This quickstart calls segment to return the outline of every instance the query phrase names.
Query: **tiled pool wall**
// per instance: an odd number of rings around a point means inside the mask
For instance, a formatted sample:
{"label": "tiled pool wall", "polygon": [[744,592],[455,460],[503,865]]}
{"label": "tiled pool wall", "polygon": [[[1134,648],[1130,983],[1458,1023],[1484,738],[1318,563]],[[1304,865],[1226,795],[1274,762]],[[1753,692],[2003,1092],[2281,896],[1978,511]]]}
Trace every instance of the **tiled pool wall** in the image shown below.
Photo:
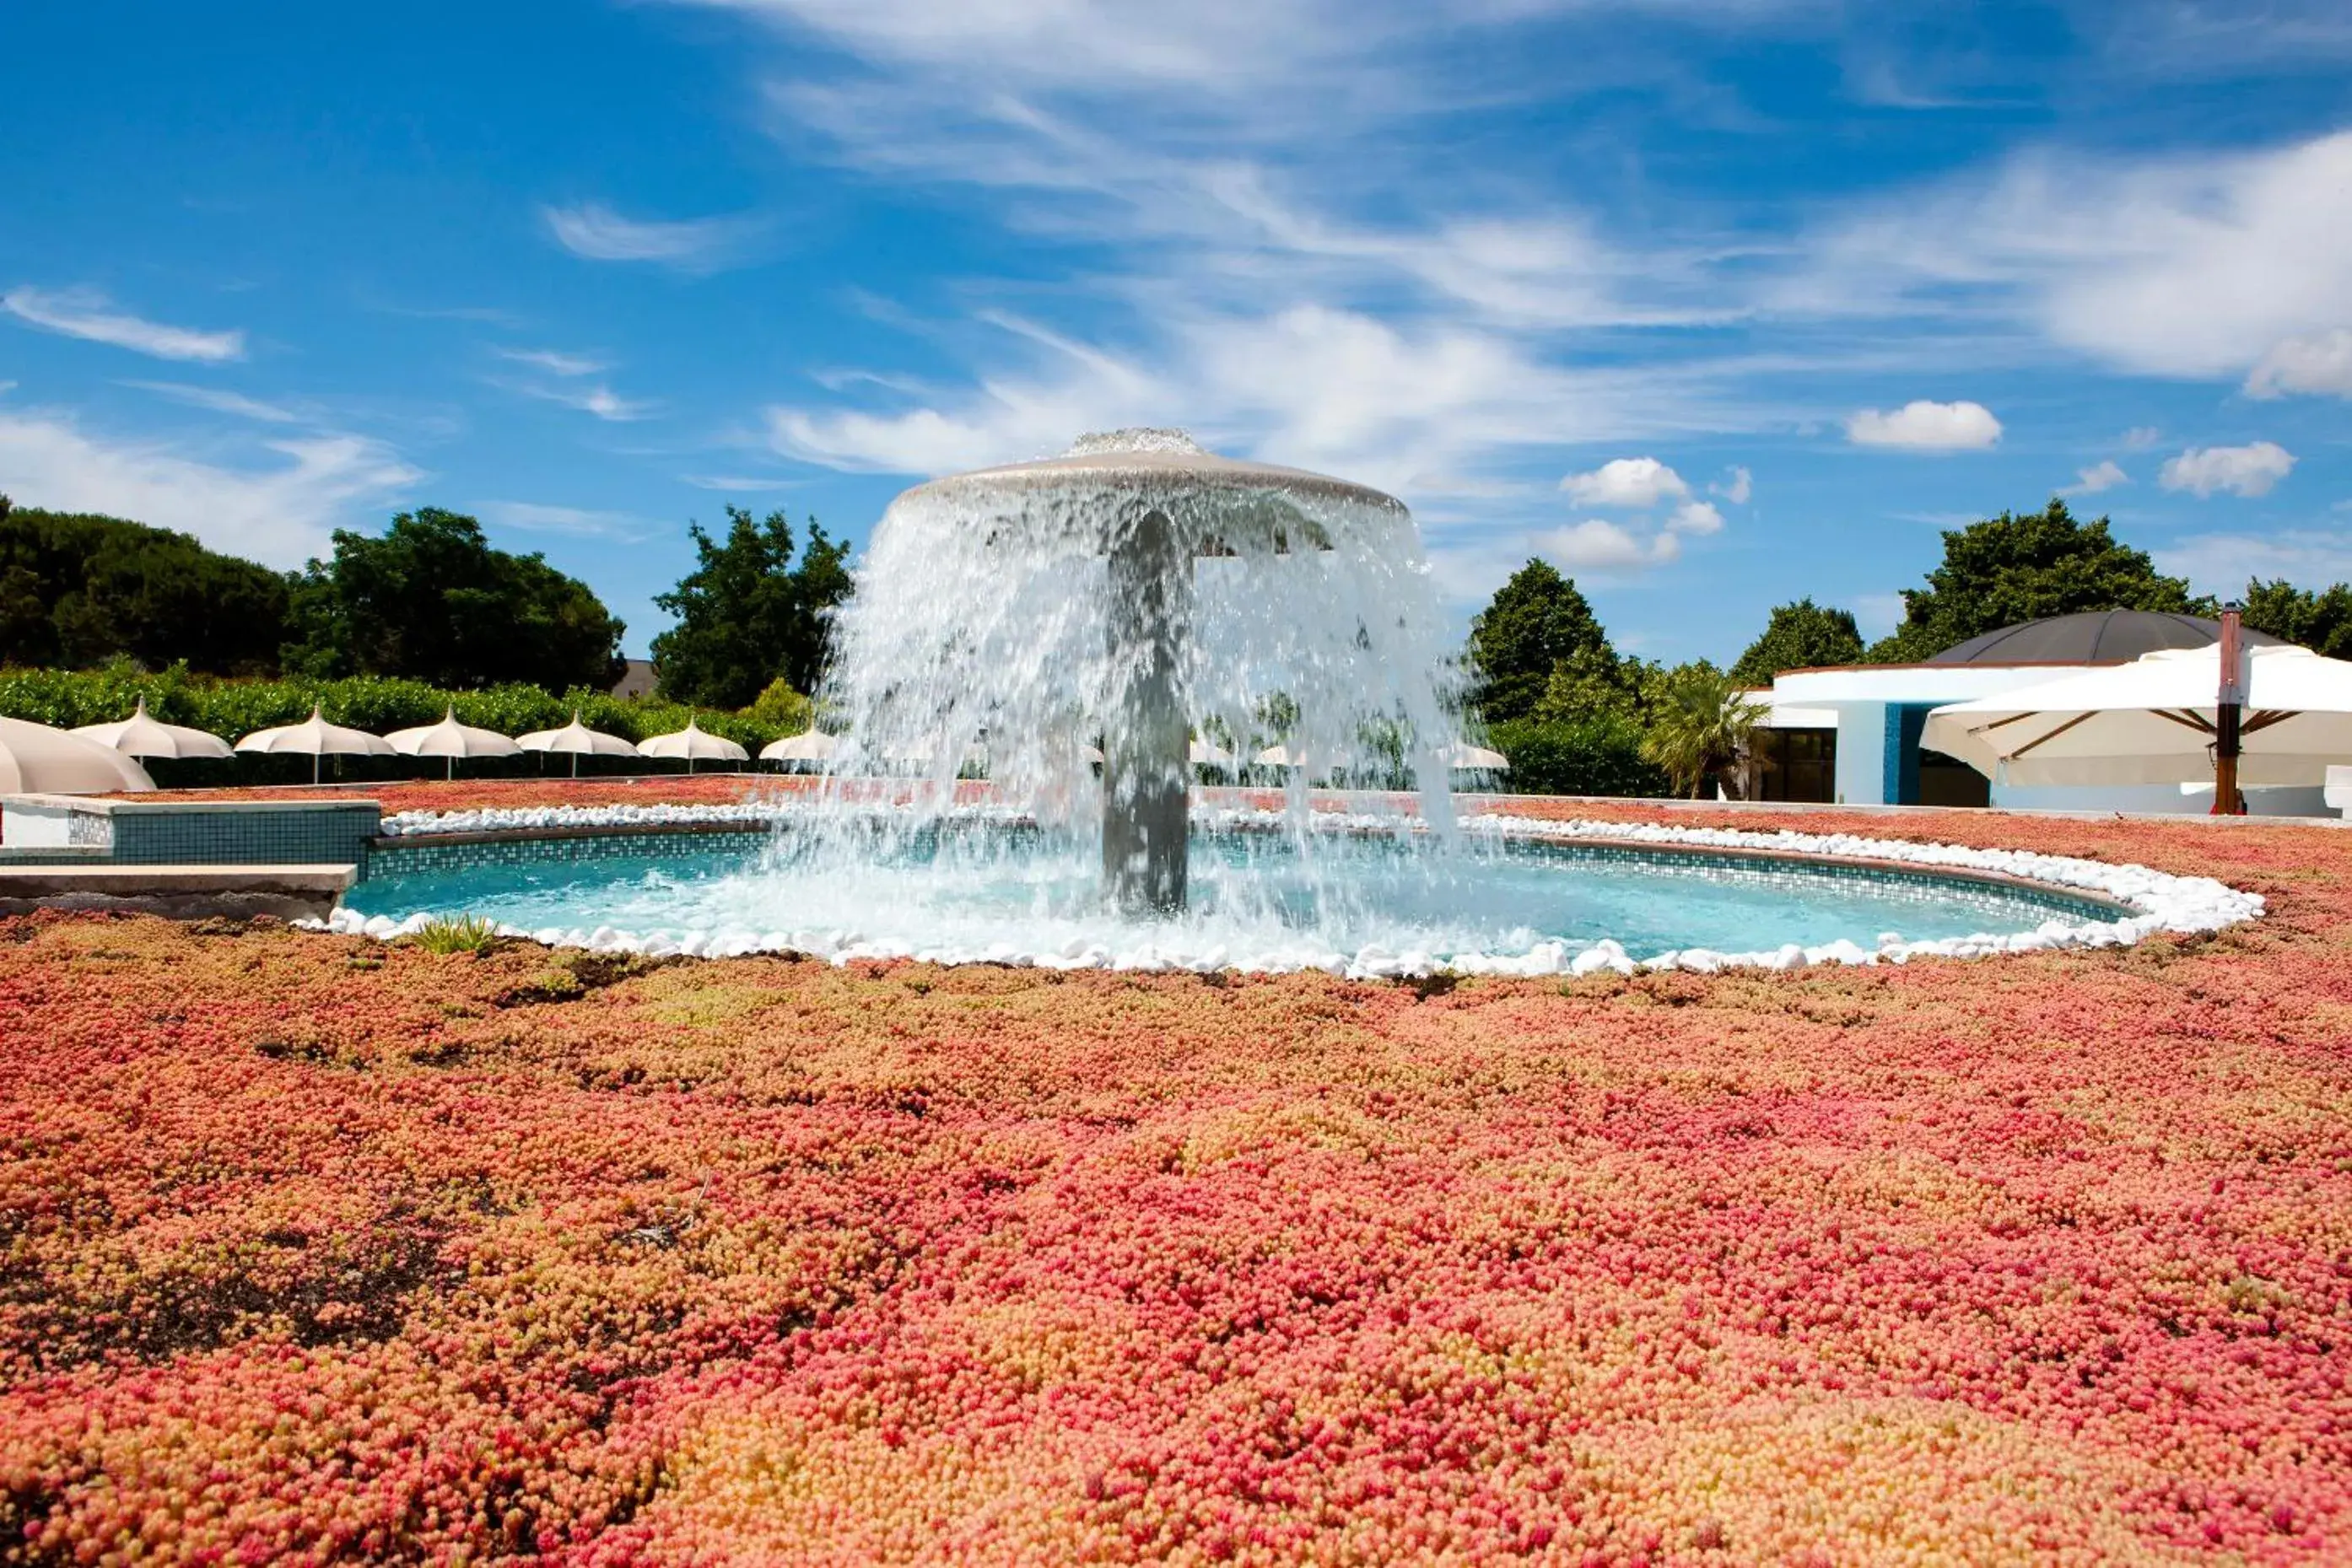
{"label": "tiled pool wall", "polygon": [[573,832],[556,835],[467,837],[458,841],[436,841],[430,834],[378,839],[370,852],[370,876],[449,874],[485,867],[534,865],[603,859],[677,857],[707,854],[756,855],[772,844],[774,830],[766,826],[739,828]]}
{"label": "tiled pool wall", "polygon": [[1989,910],[2012,910],[2020,904],[2074,921],[2103,921],[2116,918],[2119,905],[2109,899],[2016,878],[1989,876],[1962,869],[1917,868],[1783,853],[1523,839],[1515,843],[1551,859],[1621,865],[1634,864],[1669,875],[1754,885],[1810,885],[1825,889],[1865,885],[1887,896],[1978,905]]}
{"label": "tiled pool wall", "polygon": [[277,813],[226,812],[117,815],[113,860],[124,863],[356,864],[364,876],[369,845],[377,833],[379,814],[373,802]]}
{"label": "tiled pool wall", "polygon": [[14,797],[5,808],[6,827],[0,861],[12,865],[114,864],[352,865],[364,878],[371,846],[380,831],[380,810],[375,801],[268,802],[150,802]]}
{"label": "tiled pool wall", "polygon": [[[2012,912],[2021,905],[2075,922],[2115,919],[2119,905],[2108,900],[2034,883],[1954,869],[1914,868],[1761,852],[1640,845],[1520,837],[1500,841],[1504,852],[1573,863],[1639,867],[1663,874],[1754,885],[1809,885],[1828,890],[1864,885],[1885,895],[1977,904],[1990,912]],[[455,842],[418,834],[376,840],[365,876],[449,875],[488,866],[527,866],[603,859],[736,855],[753,859],[772,845],[777,830],[771,826],[467,836]]]}

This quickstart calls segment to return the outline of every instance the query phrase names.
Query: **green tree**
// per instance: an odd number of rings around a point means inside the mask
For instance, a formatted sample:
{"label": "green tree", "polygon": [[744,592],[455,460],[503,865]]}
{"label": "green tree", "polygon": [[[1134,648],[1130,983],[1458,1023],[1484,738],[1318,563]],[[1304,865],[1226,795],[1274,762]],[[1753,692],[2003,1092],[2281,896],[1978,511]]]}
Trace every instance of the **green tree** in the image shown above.
{"label": "green tree", "polygon": [[1764,712],[1730,675],[1704,660],[1677,667],[1664,678],[1642,747],[1643,755],[1668,775],[1677,793],[1696,797],[1707,775],[1742,757]]}
{"label": "green tree", "polygon": [[1558,666],[1572,661],[1583,674],[1614,681],[1616,658],[1591,606],[1572,581],[1546,562],[1531,559],[1505,583],[1471,626],[1471,653],[1478,681],[1475,700],[1488,724],[1500,724],[1530,716],[1544,699]]}
{"label": "green tree", "polygon": [[285,664],[289,671],[316,677],[363,674],[404,677],[450,688],[473,689],[501,683],[525,683],[558,689],[576,685],[607,688],[618,675],[618,644],[625,627],[584,584],[550,567],[540,554],[516,555],[491,548],[476,518],[439,508],[398,514],[380,538],[337,529],[331,560],[311,560],[293,588]]}
{"label": "green tree", "polygon": [[193,669],[215,674],[255,674],[275,671],[289,594],[284,576],[257,564],[209,550],[190,536],[109,517],[17,507],[0,496],[0,664],[83,668],[126,657],[150,669],[184,662]]}
{"label": "green tree", "polygon": [[1654,706],[1660,682],[1667,672],[1664,665],[1634,655],[1619,653],[1605,646],[1581,650],[1557,664],[1531,716],[1541,723],[1579,725],[1599,720],[1622,720],[1639,727]]}
{"label": "green tree", "polygon": [[2041,513],[2002,515],[1944,534],[1945,559],[1927,577],[1927,589],[1903,591],[1906,615],[1894,634],[1870,648],[1874,663],[1920,662],[1977,634],[2025,621],[2071,612],[2118,609],[2183,612],[2207,607],[2191,597],[2185,580],[2158,574],[2148,555],[2114,540],[2105,517],[2086,524],[2073,517],[2063,500],[2053,498]]}
{"label": "green tree", "polygon": [[814,692],[825,663],[830,612],[852,591],[845,542],[832,540],[814,520],[796,565],[792,527],[781,509],[756,522],[749,510],[730,506],[725,537],[716,540],[698,525],[689,526],[698,556],[696,567],[671,591],[656,596],[656,604],[677,617],[678,625],[655,638],[652,651],[664,696],[738,709],[751,703],[779,677],[798,692]]}
{"label": "green tree", "polygon": [[2332,658],[2352,659],[2352,587],[2341,582],[2318,591],[2299,589],[2282,579],[2265,582],[2250,580],[2242,601],[2243,623]]}
{"label": "green tree", "polygon": [[1773,608],[1766,629],[1730,669],[1731,680],[1744,687],[1768,685],[1780,671],[1858,664],[1864,658],[1864,646],[1853,614],[1845,610],[1821,607],[1809,597]]}

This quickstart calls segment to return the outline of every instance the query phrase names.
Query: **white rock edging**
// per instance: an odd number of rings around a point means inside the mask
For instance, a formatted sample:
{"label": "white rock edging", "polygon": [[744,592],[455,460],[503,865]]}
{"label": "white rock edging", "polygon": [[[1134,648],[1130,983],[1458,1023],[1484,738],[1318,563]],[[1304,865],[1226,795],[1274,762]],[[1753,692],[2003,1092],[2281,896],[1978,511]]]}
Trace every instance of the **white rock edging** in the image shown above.
{"label": "white rock edging", "polygon": [[[1465,953],[1444,958],[1367,946],[1350,955],[1301,941],[1254,954],[1151,942],[1126,950],[1077,939],[1055,951],[1029,951],[1003,941],[982,948],[922,947],[859,932],[738,930],[635,933],[613,929],[499,927],[500,934],[562,947],[715,957],[793,950],[842,964],[865,959],[910,958],[940,963],[984,962],[1059,968],[1282,972],[1313,968],[1358,979],[1420,976],[1442,970],[1465,975],[1582,975],[1678,969],[1709,974],[1728,968],[1790,969],[1818,963],[1856,965],[2132,944],[2159,933],[2209,933],[2262,916],[2263,900],[2211,879],[2171,875],[2147,868],[2028,852],[1824,834],[1486,815],[1463,822],[1468,834],[1570,842],[1591,841],[1685,849],[1766,850],[1832,861],[1863,859],[1936,869],[1991,873],[2116,898],[2134,912],[2113,920],[2073,921],[2053,917],[2027,931],[1906,942],[1888,936],[1871,948],[1845,940],[1810,948],[1790,944],[1770,951],[1727,954],[1696,947],[1637,957],[1612,939],[1586,945],[1549,940],[1523,954]],[[626,830],[706,824],[772,825],[814,814],[789,801],[739,804],[559,807],[399,813],[383,821],[385,834],[402,836],[561,829]],[[327,920],[300,922],[305,927],[389,940],[414,934],[429,917],[366,916],[339,906]],[[1213,831],[1274,827],[1287,821],[1280,812],[1223,810],[1207,814],[1202,825]],[[1318,831],[1394,831],[1391,818],[1324,811],[1312,820]],[[1023,820],[997,808],[972,806],[946,813],[954,820],[998,825]]]}

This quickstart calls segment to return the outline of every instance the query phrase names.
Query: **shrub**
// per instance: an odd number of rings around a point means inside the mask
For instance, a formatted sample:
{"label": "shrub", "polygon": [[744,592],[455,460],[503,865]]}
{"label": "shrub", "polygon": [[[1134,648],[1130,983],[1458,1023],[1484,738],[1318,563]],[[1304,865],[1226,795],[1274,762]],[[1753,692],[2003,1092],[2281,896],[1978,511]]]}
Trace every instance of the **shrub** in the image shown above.
{"label": "shrub", "polygon": [[1492,726],[1489,743],[1509,758],[1512,767],[1504,782],[1509,789],[1520,793],[1648,797],[1664,796],[1672,787],[1666,773],[1642,755],[1643,731],[1632,719],[1612,715],[1568,724],[1520,720]]}
{"label": "shrub", "polygon": [[800,734],[809,728],[813,719],[814,705],[809,697],[793,688],[786,679],[780,677],[768,685],[744,713],[746,717],[759,723],[773,725],[786,734]]}
{"label": "shrub", "polygon": [[414,944],[426,952],[442,955],[459,953],[480,954],[493,950],[499,939],[495,924],[485,917],[467,915],[431,918],[410,937]]}

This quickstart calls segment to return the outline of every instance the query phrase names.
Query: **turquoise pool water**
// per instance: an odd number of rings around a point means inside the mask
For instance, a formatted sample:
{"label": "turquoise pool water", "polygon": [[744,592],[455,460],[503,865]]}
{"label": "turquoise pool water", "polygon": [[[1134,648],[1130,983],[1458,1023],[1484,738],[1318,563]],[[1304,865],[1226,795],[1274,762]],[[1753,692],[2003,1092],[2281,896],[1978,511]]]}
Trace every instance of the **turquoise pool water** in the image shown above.
{"label": "turquoise pool water", "polygon": [[1191,966],[1297,967],[1370,954],[1412,955],[1443,964],[1472,953],[1510,958],[1554,943],[1573,950],[1612,938],[1636,958],[1695,948],[1741,954],[1850,941],[1862,946],[2031,930],[2046,922],[2114,918],[2096,903],[1920,873],[1763,864],[1727,855],[1487,840],[1452,846],[1376,836],[1315,834],[1307,848],[1272,832],[1196,833],[1192,849],[1192,909],[1172,921],[1128,921],[1101,904],[1093,847],[1022,830],[939,833],[854,854],[754,834],[475,846],[496,858],[403,872],[404,851],[385,854],[345,902],[362,915],[476,914],[551,938],[733,936],[825,954],[901,953],[952,959],[1137,955]]}

